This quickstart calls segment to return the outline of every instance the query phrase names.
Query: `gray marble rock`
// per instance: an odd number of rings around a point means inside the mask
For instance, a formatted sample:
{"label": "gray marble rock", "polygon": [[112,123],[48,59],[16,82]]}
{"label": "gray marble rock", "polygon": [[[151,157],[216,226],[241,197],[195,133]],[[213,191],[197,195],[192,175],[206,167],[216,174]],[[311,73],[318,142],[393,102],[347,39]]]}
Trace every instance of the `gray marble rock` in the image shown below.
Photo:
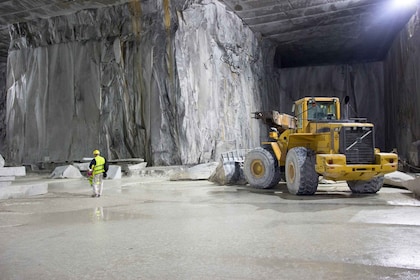
{"label": "gray marble rock", "polygon": [[214,172],[211,175],[208,180],[219,185],[245,185],[248,183],[245,177],[242,166],[239,162],[226,162],[220,161]]}
{"label": "gray marble rock", "polygon": [[98,147],[108,159],[141,157],[152,165],[166,165],[195,164],[212,161],[227,149],[258,146],[260,139],[260,124],[252,120],[250,112],[261,109],[263,103],[268,103],[267,84],[263,79],[266,70],[263,49],[270,47],[262,41],[234,14],[217,1],[193,1],[178,13],[172,3],[170,14],[156,2],[141,2],[140,14],[129,4],[94,10],[86,10],[71,15],[29,22],[24,25],[11,27],[12,42],[9,57],[7,87],[7,127],[8,157],[15,162],[37,162],[48,156],[51,161],[74,161]]}
{"label": "gray marble rock", "polygon": [[108,170],[107,173],[107,178],[105,179],[121,179],[122,177],[121,167],[117,165],[110,165]]}
{"label": "gray marble rock", "polygon": [[57,178],[61,179],[66,178],[81,178],[83,177],[79,170],[75,167],[71,165],[67,165],[63,166],[60,166],[56,167],[49,177],[52,179],[57,179]]}
{"label": "gray marble rock", "polygon": [[366,117],[376,125],[376,145],[387,152],[396,147],[403,159],[409,158],[409,144],[420,140],[420,109],[419,71],[420,59],[420,36],[419,11],[401,31],[383,62],[282,69],[275,69],[273,65],[275,46],[245,26],[239,17],[226,9],[222,2],[213,0],[191,1],[172,0],[168,9],[159,1],[133,1],[127,4],[98,9],[91,9],[64,16],[42,19],[10,26],[11,42],[7,66],[6,82],[0,78],[0,89],[5,89],[0,104],[0,146],[0,150],[11,164],[34,164],[48,157],[52,162],[75,161],[97,148],[109,159],[132,158],[144,158],[151,166],[170,165],[188,165],[216,161],[224,151],[253,148],[267,139],[267,129],[250,116],[253,111],[274,110],[290,114],[293,101],[305,96],[351,96],[352,116]]}
{"label": "gray marble rock", "polygon": [[396,171],[396,172],[385,174],[384,179],[384,184],[398,187],[402,187],[407,189],[414,193],[417,197],[420,197],[420,177],[418,177],[414,175],[407,174],[402,172]]}
{"label": "gray marble rock", "polygon": [[212,162],[210,163],[200,164],[188,167],[186,166],[181,167],[180,169],[174,170],[169,173],[169,180],[171,181],[194,180],[208,180],[208,179],[212,174],[216,168],[218,164],[217,162]]}

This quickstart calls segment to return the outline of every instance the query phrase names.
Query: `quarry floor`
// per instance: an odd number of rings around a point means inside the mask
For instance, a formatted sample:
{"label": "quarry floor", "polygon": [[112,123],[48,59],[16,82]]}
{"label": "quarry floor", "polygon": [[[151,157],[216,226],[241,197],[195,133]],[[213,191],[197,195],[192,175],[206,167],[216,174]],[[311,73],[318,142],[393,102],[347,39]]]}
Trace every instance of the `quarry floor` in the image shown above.
{"label": "quarry floor", "polygon": [[[299,197],[290,195],[282,184],[271,190],[256,190],[241,186],[219,186],[207,181],[170,181],[163,177],[123,177],[123,180],[106,180],[103,196],[99,198],[90,198],[91,191],[86,179],[49,180],[49,194],[25,198],[0,200],[0,279],[236,279],[420,279],[420,200],[407,190],[396,188],[382,188],[377,195],[352,195],[344,184],[321,185],[315,196]],[[48,180],[33,177],[25,180]]]}

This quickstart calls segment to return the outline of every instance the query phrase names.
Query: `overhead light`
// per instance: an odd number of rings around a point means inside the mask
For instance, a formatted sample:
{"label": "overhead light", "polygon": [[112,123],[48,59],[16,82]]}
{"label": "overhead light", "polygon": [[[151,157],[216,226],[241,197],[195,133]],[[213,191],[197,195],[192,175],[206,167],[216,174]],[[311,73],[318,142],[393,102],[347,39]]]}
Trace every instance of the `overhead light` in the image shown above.
{"label": "overhead light", "polygon": [[418,0],[392,0],[392,6],[396,7],[395,8],[399,7],[403,8],[404,7],[413,7],[418,4]]}

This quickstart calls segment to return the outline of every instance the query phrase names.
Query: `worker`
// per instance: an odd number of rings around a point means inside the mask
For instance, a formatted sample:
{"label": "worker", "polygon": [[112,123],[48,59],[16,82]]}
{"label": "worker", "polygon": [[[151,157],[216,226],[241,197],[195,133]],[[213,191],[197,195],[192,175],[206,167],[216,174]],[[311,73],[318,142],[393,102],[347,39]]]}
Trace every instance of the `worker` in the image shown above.
{"label": "worker", "polygon": [[90,163],[89,166],[89,171],[92,172],[93,176],[93,186],[92,184],[93,192],[92,197],[99,197],[102,195],[103,187],[103,178],[107,178],[108,164],[104,157],[100,156],[100,151],[98,150],[94,150],[93,153],[94,157]]}

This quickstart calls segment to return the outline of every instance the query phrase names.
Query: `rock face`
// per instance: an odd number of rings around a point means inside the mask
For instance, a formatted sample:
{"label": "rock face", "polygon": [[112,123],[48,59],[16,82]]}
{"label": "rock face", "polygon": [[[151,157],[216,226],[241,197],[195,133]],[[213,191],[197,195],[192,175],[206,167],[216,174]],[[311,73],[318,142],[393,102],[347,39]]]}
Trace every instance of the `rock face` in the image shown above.
{"label": "rock face", "polygon": [[11,27],[12,47],[9,57],[7,87],[7,125],[8,159],[13,162],[38,162],[47,157],[52,161],[79,159],[93,149],[100,149],[109,159],[139,157],[154,165],[192,164],[217,160],[217,155],[221,152],[239,147],[257,146],[259,142],[259,124],[250,118],[250,112],[262,109],[263,104],[270,104],[268,82],[263,79],[266,75],[263,48],[270,49],[270,45],[263,43],[233,14],[216,1],[205,1],[201,4],[194,4],[176,15],[174,6],[168,6],[169,1],[139,2],[97,10],[88,10],[64,17],[53,18]]}
{"label": "rock face", "polygon": [[273,69],[275,47],[250,31],[235,14],[226,10],[221,2],[213,0],[190,1],[178,0],[159,0],[155,1],[133,1],[127,4],[94,10],[86,10],[70,15],[12,25],[10,29],[11,43],[7,67],[7,107],[4,95],[0,99],[0,124],[3,118],[6,125],[0,125],[0,151],[11,164],[30,164],[48,159],[53,162],[78,160],[95,149],[100,149],[108,159],[131,158],[143,158],[151,165],[169,165],[194,164],[217,161],[221,153],[229,150],[254,148],[266,139],[267,131],[259,122],[250,118],[253,111],[272,110],[290,113],[292,102],[300,97],[315,95],[351,97],[350,116],[366,117],[376,125],[376,145],[385,151],[396,147],[402,157],[408,158],[410,144],[420,139],[420,110],[419,67],[420,54],[418,13],[400,34],[384,62],[284,69]]}
{"label": "rock face", "polygon": [[190,164],[211,159],[218,159],[221,153],[231,149],[259,146],[259,123],[250,118],[251,112],[260,109],[262,104],[267,103],[263,98],[269,94],[263,81],[265,75],[262,50],[257,39],[250,29],[243,26],[241,20],[234,14],[226,11],[224,6],[217,2],[207,1],[207,4],[193,5],[178,15],[179,29],[175,35],[176,62],[180,88],[180,96],[177,104],[179,123],[180,154],[184,164]]}
{"label": "rock face", "polygon": [[395,40],[384,63],[385,65],[385,100],[384,107],[386,114],[386,139],[390,142],[393,147],[397,147],[399,155],[405,159],[409,159],[410,148],[412,143],[420,140],[420,127],[419,123],[420,117],[420,38],[420,8],[418,8],[416,13],[410,21]]}
{"label": "rock face", "polygon": [[[8,74],[8,91],[7,134],[9,158],[16,162],[28,162],[39,161],[46,157],[53,161],[61,159],[73,160],[81,157],[94,149],[100,149],[109,158],[153,157],[155,163],[173,163],[181,160],[174,139],[177,120],[174,116],[175,105],[162,102],[173,99],[179,92],[175,77],[172,41],[173,34],[170,13],[162,8],[162,2],[141,5],[134,3],[130,4],[95,10],[87,10],[68,16],[48,19],[26,24],[22,26],[16,25],[12,27],[12,50],[9,55]],[[33,35],[30,42],[24,33]]]}

